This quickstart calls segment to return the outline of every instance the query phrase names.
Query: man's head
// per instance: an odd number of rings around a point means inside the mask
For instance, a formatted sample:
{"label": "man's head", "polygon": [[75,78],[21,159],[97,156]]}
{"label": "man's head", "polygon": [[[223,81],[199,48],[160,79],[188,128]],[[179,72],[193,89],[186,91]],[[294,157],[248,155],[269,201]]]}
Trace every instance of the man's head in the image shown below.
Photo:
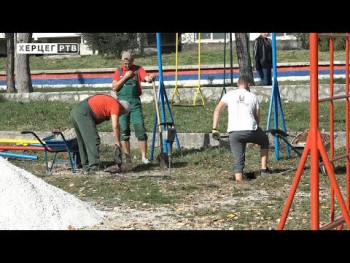
{"label": "man's head", "polygon": [[249,91],[250,91],[250,87],[249,89],[250,84],[250,80],[248,76],[246,75],[241,75],[238,80],[237,84],[239,88],[244,88]]}
{"label": "man's head", "polygon": [[267,38],[269,34],[270,33],[260,33],[261,36],[265,38]]}
{"label": "man's head", "polygon": [[124,51],[123,53],[122,51],[122,56],[121,58],[122,62],[127,69],[131,69],[130,68],[133,64],[134,57],[133,56],[130,52]]}
{"label": "man's head", "polygon": [[129,102],[125,101],[119,101],[119,102],[122,107],[121,106],[122,110],[122,114],[128,114],[130,111],[130,106]]}

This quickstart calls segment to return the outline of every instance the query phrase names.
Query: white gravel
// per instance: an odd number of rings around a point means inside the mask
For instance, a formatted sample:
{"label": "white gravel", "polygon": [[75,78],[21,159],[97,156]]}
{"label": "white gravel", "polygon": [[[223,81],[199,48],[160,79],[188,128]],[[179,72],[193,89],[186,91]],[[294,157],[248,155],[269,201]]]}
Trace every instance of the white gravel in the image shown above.
{"label": "white gravel", "polygon": [[95,209],[91,206],[72,195],[60,189],[45,182],[31,173],[12,164],[0,156],[0,230],[57,230],[78,229],[96,225],[100,223],[104,218],[104,213]]}

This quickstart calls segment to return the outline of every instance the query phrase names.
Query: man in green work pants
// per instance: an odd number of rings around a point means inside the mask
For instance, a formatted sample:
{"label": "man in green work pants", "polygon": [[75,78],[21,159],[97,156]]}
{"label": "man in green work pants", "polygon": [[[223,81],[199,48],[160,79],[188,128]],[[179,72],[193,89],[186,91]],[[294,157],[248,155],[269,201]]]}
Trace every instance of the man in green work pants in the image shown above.
{"label": "man in green work pants", "polygon": [[78,103],[72,110],[70,115],[73,126],[74,127],[78,143],[80,157],[84,172],[92,171],[93,172],[98,171],[100,162],[99,153],[100,138],[96,126],[101,123],[111,118],[112,127],[115,138],[115,146],[121,148],[120,137],[119,116],[128,113],[130,110],[130,106],[128,102],[124,101],[119,101],[111,96],[102,94],[96,94]]}
{"label": "man in green work pants", "polygon": [[131,162],[130,151],[130,123],[134,125],[135,134],[139,142],[140,149],[141,153],[142,161],[145,165],[150,161],[146,158],[147,150],[147,137],[142,110],[140,96],[142,93],[141,82],[145,82],[152,83],[155,78],[155,74],[148,75],[144,69],[140,66],[133,64],[134,59],[132,54],[129,52],[122,52],[122,65],[118,68],[116,70],[113,77],[112,90],[117,93],[118,100],[128,101],[130,104],[131,110],[129,114],[124,115],[119,118],[119,122],[121,127],[121,145],[126,158],[126,162]]}

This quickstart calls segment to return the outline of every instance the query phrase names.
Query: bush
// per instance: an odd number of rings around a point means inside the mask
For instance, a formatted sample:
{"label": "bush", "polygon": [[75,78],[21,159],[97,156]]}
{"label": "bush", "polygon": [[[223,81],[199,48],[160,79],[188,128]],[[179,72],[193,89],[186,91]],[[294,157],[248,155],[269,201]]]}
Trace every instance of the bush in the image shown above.
{"label": "bush", "polygon": [[[296,33],[295,36],[296,37],[298,42],[300,42],[302,48],[305,49],[309,49],[309,34],[307,33]],[[334,38],[334,50],[337,51],[344,50],[345,48],[345,39],[343,38]],[[319,38],[319,51],[329,51],[329,38]]]}
{"label": "bush", "polygon": [[142,34],[134,33],[83,33],[82,35],[86,43],[89,47],[91,49],[95,52],[97,50],[99,54],[106,55],[110,55],[114,56],[119,57],[122,51],[125,50],[134,51],[139,48],[140,44],[140,39],[142,38]]}

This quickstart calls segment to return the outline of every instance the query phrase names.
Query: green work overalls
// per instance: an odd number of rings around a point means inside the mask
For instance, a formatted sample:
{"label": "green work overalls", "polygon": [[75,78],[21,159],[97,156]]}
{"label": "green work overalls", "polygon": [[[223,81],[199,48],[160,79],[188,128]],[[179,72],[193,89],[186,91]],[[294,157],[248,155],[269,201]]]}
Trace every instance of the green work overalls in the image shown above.
{"label": "green work overalls", "polygon": [[[147,137],[146,130],[144,124],[144,120],[142,111],[141,102],[139,95],[138,79],[138,66],[134,65],[135,67],[134,77],[126,81],[122,88],[118,91],[117,96],[119,101],[128,101],[130,104],[130,114],[124,114],[119,117],[119,121],[121,132],[121,141],[129,141],[130,137],[130,122],[134,125],[135,135],[139,141],[147,141]],[[123,77],[123,72],[121,68],[119,68],[120,79]]]}

